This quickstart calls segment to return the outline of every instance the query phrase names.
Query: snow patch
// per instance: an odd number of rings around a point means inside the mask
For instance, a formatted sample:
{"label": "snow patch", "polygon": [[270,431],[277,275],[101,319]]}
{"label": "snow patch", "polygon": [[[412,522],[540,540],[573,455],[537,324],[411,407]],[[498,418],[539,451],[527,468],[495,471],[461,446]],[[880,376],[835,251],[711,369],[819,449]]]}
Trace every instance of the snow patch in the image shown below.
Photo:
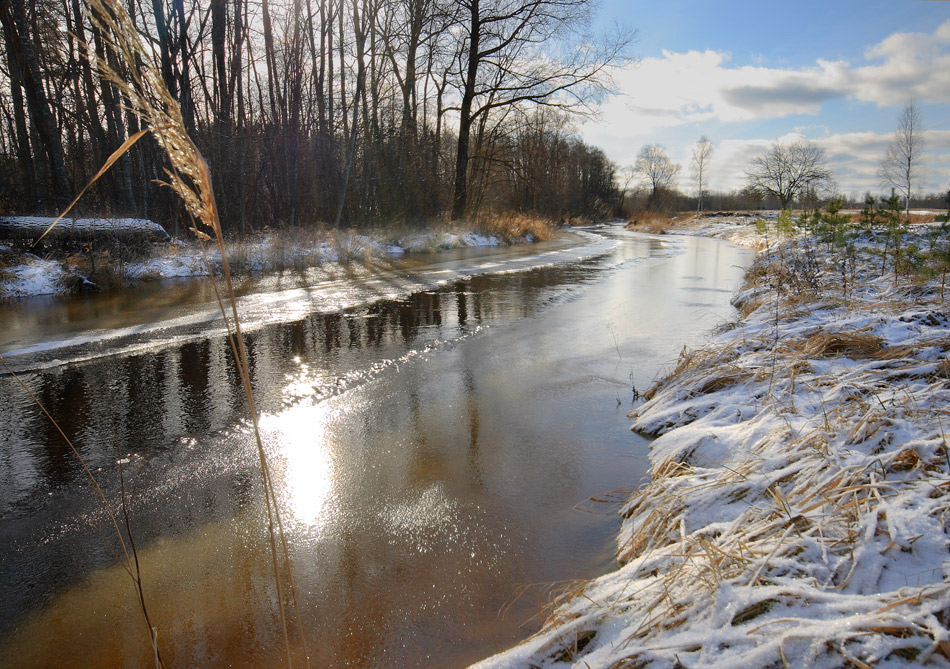
{"label": "snow patch", "polygon": [[0,297],[15,298],[43,295],[55,294],[63,290],[63,280],[69,275],[58,262],[43,259],[27,254],[23,264],[0,269]]}
{"label": "snow patch", "polygon": [[935,284],[920,285],[882,272],[870,241],[847,291],[830,252],[813,240],[799,238],[782,251],[788,256],[807,248],[818,255],[820,296],[787,291],[776,299],[761,268],[751,274],[766,285],[746,288],[748,315],[702,348],[682,356],[676,369],[633,414],[636,430],[660,435],[651,446],[652,480],[623,505],[617,555],[623,567],[594,581],[554,611],[543,631],[516,647],[475,666],[702,667],[777,666],[903,666],[909,663],[950,665],[950,527],[950,452],[947,445],[946,407],[950,405],[950,321]]}

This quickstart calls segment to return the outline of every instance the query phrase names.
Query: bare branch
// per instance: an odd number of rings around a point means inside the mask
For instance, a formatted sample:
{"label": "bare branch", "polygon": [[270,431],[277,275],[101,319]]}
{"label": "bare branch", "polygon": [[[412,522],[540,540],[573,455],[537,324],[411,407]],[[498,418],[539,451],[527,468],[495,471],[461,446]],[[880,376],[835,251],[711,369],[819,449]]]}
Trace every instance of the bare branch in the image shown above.
{"label": "bare branch", "polygon": [[823,149],[809,142],[798,141],[790,144],[774,143],[766,153],[753,159],[752,163],[746,174],[749,188],[760,195],[773,195],[779,199],[782,209],[787,209],[798,195],[808,189],[831,179],[831,171],[825,166]]}

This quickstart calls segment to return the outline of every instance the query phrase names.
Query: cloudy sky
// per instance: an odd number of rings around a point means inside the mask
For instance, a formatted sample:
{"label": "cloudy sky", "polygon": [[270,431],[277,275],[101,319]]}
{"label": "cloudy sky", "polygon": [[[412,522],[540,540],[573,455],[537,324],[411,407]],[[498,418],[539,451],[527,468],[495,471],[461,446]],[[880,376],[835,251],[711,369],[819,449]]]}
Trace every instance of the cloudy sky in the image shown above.
{"label": "cloudy sky", "polygon": [[711,0],[601,0],[599,23],[620,22],[639,31],[633,50],[639,61],[616,74],[619,92],[601,107],[601,119],[581,126],[585,141],[603,148],[618,165],[631,165],[643,144],[662,144],[672,159],[683,165],[681,187],[690,190],[689,157],[698,137],[706,135],[715,147],[709,178],[712,190],[729,190],[741,185],[748,158],[774,141],[803,137],[823,146],[841,193],[879,191],[876,171],[908,99],[917,99],[925,128],[925,167],[921,187],[924,192],[946,192],[950,185],[950,2],[943,0],[798,0],[794,3]]}

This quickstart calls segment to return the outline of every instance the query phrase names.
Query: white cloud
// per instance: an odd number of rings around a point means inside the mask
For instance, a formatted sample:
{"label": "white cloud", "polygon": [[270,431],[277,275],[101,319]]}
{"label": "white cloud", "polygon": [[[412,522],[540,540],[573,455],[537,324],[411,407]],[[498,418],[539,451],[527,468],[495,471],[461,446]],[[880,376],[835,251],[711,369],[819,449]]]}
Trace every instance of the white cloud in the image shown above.
{"label": "white cloud", "polygon": [[[812,141],[825,150],[826,161],[842,193],[872,191],[879,192],[878,166],[893,135],[870,132],[835,133]],[[772,141],[765,139],[724,140],[717,146],[710,167],[710,182],[713,189],[729,190],[740,187],[745,182],[745,170],[754,156],[767,149]],[[917,185],[921,191],[927,193],[946,191],[950,184],[950,130],[929,130],[923,134],[923,143],[926,150],[921,161],[921,177]],[[794,131],[777,140],[788,142],[806,138]],[[691,186],[685,179],[680,186],[689,193]]]}
{"label": "white cloud", "polygon": [[937,28],[933,34],[923,33],[895,33],[865,51],[867,60],[880,60],[881,62],[858,67],[846,73],[851,95],[863,101],[872,102],[880,106],[890,106],[913,97],[922,102],[950,103],[950,20]]}
{"label": "white cloud", "polygon": [[[605,148],[619,164],[630,163],[643,143],[665,143],[672,157],[688,167],[689,150],[682,138],[703,133],[728,137],[742,131],[748,122],[773,120],[795,115],[814,115],[816,123],[797,127],[794,132],[818,137],[843,192],[878,188],[877,167],[891,136],[869,132],[830,133],[820,116],[824,102],[835,99],[848,99],[884,107],[900,107],[912,96],[922,103],[950,103],[950,21],[946,21],[930,33],[895,33],[866,49],[860,63],[817,59],[813,65],[797,68],[772,68],[761,65],[733,65],[728,54],[714,51],[662,52],[662,56],[642,59],[637,65],[620,71],[615,78],[621,93],[602,106],[600,123],[587,123],[582,130],[587,141]],[[730,189],[741,185],[749,159],[776,138],[726,139],[717,144],[709,181],[714,189]],[[950,131],[931,130],[927,134],[926,178],[922,184],[924,190],[946,190],[950,164],[939,155],[950,151]],[[683,187],[688,189],[688,168],[682,172]]]}
{"label": "white cloud", "polygon": [[868,64],[855,67],[845,61],[816,60],[815,65],[798,69],[776,68],[749,65],[731,66],[729,54],[714,51],[662,52],[662,57],[644,59],[618,73],[617,82],[622,93],[609,101],[603,108],[604,122],[609,124],[624,121],[644,132],[716,118],[723,123],[778,118],[795,114],[817,114],[825,101],[838,98],[851,98],[884,106],[900,105],[912,96],[921,102],[950,103],[950,21],[946,21],[932,33],[895,33],[864,51]]}
{"label": "white cloud", "polygon": [[610,126],[624,124],[644,134],[660,129],[715,119],[724,122],[739,122],[798,114],[816,113],[825,100],[844,96],[839,87],[844,64],[820,61],[815,67],[802,70],[778,69],[756,66],[730,67],[728,54],[708,50],[679,53],[664,51],[662,57],[642,59],[637,65],[620,71],[615,78],[622,93],[610,99],[602,108],[602,124]]}

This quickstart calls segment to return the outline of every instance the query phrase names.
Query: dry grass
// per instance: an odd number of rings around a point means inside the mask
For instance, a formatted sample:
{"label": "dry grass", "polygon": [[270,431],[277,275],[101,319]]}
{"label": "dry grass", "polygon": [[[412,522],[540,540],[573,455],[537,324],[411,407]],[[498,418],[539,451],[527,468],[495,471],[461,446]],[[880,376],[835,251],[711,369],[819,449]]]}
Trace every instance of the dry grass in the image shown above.
{"label": "dry grass", "polygon": [[263,271],[279,271],[290,270],[301,271],[318,265],[326,261],[325,249],[338,247],[334,235],[323,226],[317,226],[306,228],[284,228],[275,232],[267,232],[236,240],[226,242],[224,248],[231,270],[238,274],[251,274]]}
{"label": "dry grass", "polygon": [[20,263],[20,256],[11,249],[0,245],[0,281],[4,281],[12,278],[13,274],[7,271],[7,268],[14,267]]}
{"label": "dry grass", "polygon": [[[132,21],[120,0],[88,0],[92,21],[124,66],[131,80],[122,79],[106,62],[97,62],[101,75],[119,89],[144,128],[128,139],[112,155],[61,216],[51,224],[44,235],[50,231],[76,203],[86,190],[145,134],[150,132],[169,158],[170,168],[166,170],[167,184],[181,197],[192,220],[192,230],[202,246],[202,252],[213,278],[204,243],[215,244],[221,255],[226,297],[222,297],[216,281],[215,289],[239,372],[253,427],[260,463],[268,526],[268,535],[278,611],[288,666],[292,666],[292,651],[289,639],[287,609],[297,605],[291,565],[274,487],[258,428],[258,415],[251,386],[248,357],[241,331],[220,222],[213,193],[208,165],[186,132],[180,110],[159,72],[152,65],[152,54],[146,50]],[[123,562],[137,592],[157,668],[162,666],[158,642],[158,628],[149,617],[139,562],[127,517],[125,518],[128,541],[123,538],[116,516],[88,468],[66,434],[59,432],[84,467],[112,520],[116,535],[124,553]],[[304,645],[303,654],[309,666],[309,654]],[[300,629],[301,641],[306,637]],[[55,428],[60,428],[50,416]]]}
{"label": "dry grass", "polygon": [[827,357],[870,358],[879,357],[884,350],[884,342],[880,337],[860,332],[837,332],[831,333],[821,332],[813,335],[801,342],[792,342],[788,345],[793,349],[798,348],[808,356],[822,358]]}
{"label": "dry grass", "polygon": [[553,220],[541,217],[518,213],[505,213],[507,214],[489,215],[474,221],[477,228],[490,235],[494,235],[508,242],[521,239],[530,234],[538,241],[548,241],[553,237],[556,229],[556,224]]}
{"label": "dry grass", "polygon": [[689,222],[689,221],[677,215],[655,212],[642,212],[634,215],[627,223],[626,228],[640,232],[645,232],[655,234],[663,234],[673,228],[679,227]]}
{"label": "dry grass", "polygon": [[[834,589],[845,588],[860,566],[857,547],[869,515],[878,514],[877,531],[886,539],[877,550],[908,549],[908,539],[895,532],[901,522],[888,519],[890,508],[882,499],[893,496],[895,484],[880,484],[866,468],[840,468],[813,449],[808,440],[800,438],[789,443],[789,460],[806,461],[799,474],[768,487],[740,487],[746,509],[734,522],[708,536],[701,528],[686,531],[681,519],[690,516],[690,490],[704,489],[734,495],[742,473],[726,467],[706,477],[706,482],[700,484],[688,465],[672,460],[654,466],[652,483],[633,497],[623,515],[636,520],[634,529],[626,538],[617,557],[625,564],[653,554],[637,572],[645,588],[636,594],[637,610],[646,617],[626,642],[633,647],[664,647],[661,635],[674,631],[698,613],[722,585],[762,587],[762,596],[754,598],[733,616],[730,623],[746,641],[770,632],[776,616],[770,615],[765,624],[756,624],[771,611],[810,605],[806,588],[790,587],[777,597],[773,574],[780,574],[783,584],[796,576],[794,565],[801,565],[799,577],[806,584],[812,581],[807,563],[798,563],[795,556],[819,549],[848,563],[849,550],[855,552],[848,569],[840,569],[830,585]],[[882,597],[878,610],[866,613],[869,621],[854,637],[883,632],[898,626],[915,639],[912,648],[933,646],[936,640],[924,625],[909,621],[927,618],[918,596],[901,598]],[[886,460],[888,473],[905,473],[922,468],[922,460],[916,449],[902,449]],[[795,618],[801,634],[820,634],[820,620],[806,633],[807,620]],[[949,500],[942,508],[950,508],[950,490],[943,486],[930,493]],[[650,650],[632,651],[626,661],[649,656]],[[929,591],[938,601],[928,602],[928,611],[939,605],[940,588]],[[684,476],[693,474],[684,488]]]}
{"label": "dry grass", "polygon": [[[886,449],[894,429],[892,415],[913,415],[917,421],[934,421],[933,408],[926,409],[928,393],[916,398],[908,389],[901,405],[875,408],[876,403],[860,399],[863,387],[872,398],[880,391],[878,372],[869,371],[863,379],[853,378],[848,384],[855,389],[832,404],[821,404],[821,415],[810,430],[791,433],[781,430],[763,440],[785,444],[787,463],[795,469],[767,487],[743,484],[755,467],[742,472],[734,465],[697,473],[686,460],[668,459],[654,465],[651,483],[632,497],[623,515],[632,521],[618,556],[625,563],[653,555],[639,573],[642,582],[653,581],[637,598],[648,603],[645,621],[627,642],[632,646],[657,646],[658,636],[686,622],[725,583],[762,587],[763,596],[748,603],[732,617],[731,626],[747,629],[749,637],[768,633],[777,622],[773,613],[764,624],[755,624],[772,611],[809,605],[808,587],[792,587],[776,598],[774,574],[781,574],[781,582],[800,577],[802,585],[812,583],[811,566],[795,556],[817,552],[841,562],[830,584],[832,592],[845,588],[861,569],[862,560],[876,560],[877,551],[911,551],[914,539],[902,532],[902,512],[895,499],[921,485],[930,490],[929,499],[939,501],[936,514],[950,510],[950,486],[929,484],[947,468],[946,445],[909,446]],[[869,620],[845,641],[828,648],[848,663],[861,663],[847,645],[869,635],[882,634],[908,641],[893,653],[920,660],[950,657],[950,647],[922,621],[938,609],[947,587],[945,583],[909,597],[882,596],[876,609],[863,614]],[[903,359],[930,347],[945,355],[948,342],[940,337],[909,346],[886,347],[881,337],[862,331],[821,332],[781,345],[778,350],[781,368],[801,366],[801,375],[811,374],[806,358]],[[732,369],[737,358],[718,348],[706,352],[684,353],[673,373],[648,393],[653,397],[689,396],[716,391],[751,372],[756,365],[769,365],[768,356]],[[748,506],[727,526],[708,536],[701,527],[686,533],[681,519],[689,517],[698,492],[707,495],[725,495]],[[843,466],[836,458],[829,458],[829,438],[848,446],[879,442],[880,471],[903,479],[882,481],[871,468]],[[822,636],[822,623],[795,618],[800,634]],[[814,392],[833,392],[837,379],[813,379]],[[870,521],[885,541],[871,545],[862,543]],[[649,661],[652,651],[634,651],[625,662]],[[765,404],[760,412],[786,411],[785,404]],[[896,314],[909,308],[908,302],[886,305]],[[781,302],[781,311],[795,313],[788,295]],[[750,282],[766,278],[761,267],[747,278]],[[709,592],[704,598],[695,596],[698,588]],[[754,348],[769,349],[766,341]]]}
{"label": "dry grass", "polygon": [[[703,364],[704,366],[712,361],[723,361],[731,356],[731,349],[727,347],[718,348],[714,347],[707,347],[691,350],[684,346],[672,371],[655,381],[651,387],[641,394],[642,399],[649,401],[660,391],[673,380],[687,377],[689,371]],[[726,374],[724,375],[717,375],[715,384],[721,388],[731,384],[726,379],[733,378],[735,383],[741,382],[745,377],[740,374]],[[708,380],[703,378],[704,383]]]}
{"label": "dry grass", "polygon": [[86,278],[96,287],[92,290],[109,290],[127,287],[129,283],[123,268],[125,261],[108,250],[101,250],[85,253],[76,253],[66,256],[63,262],[63,267],[72,273]]}

